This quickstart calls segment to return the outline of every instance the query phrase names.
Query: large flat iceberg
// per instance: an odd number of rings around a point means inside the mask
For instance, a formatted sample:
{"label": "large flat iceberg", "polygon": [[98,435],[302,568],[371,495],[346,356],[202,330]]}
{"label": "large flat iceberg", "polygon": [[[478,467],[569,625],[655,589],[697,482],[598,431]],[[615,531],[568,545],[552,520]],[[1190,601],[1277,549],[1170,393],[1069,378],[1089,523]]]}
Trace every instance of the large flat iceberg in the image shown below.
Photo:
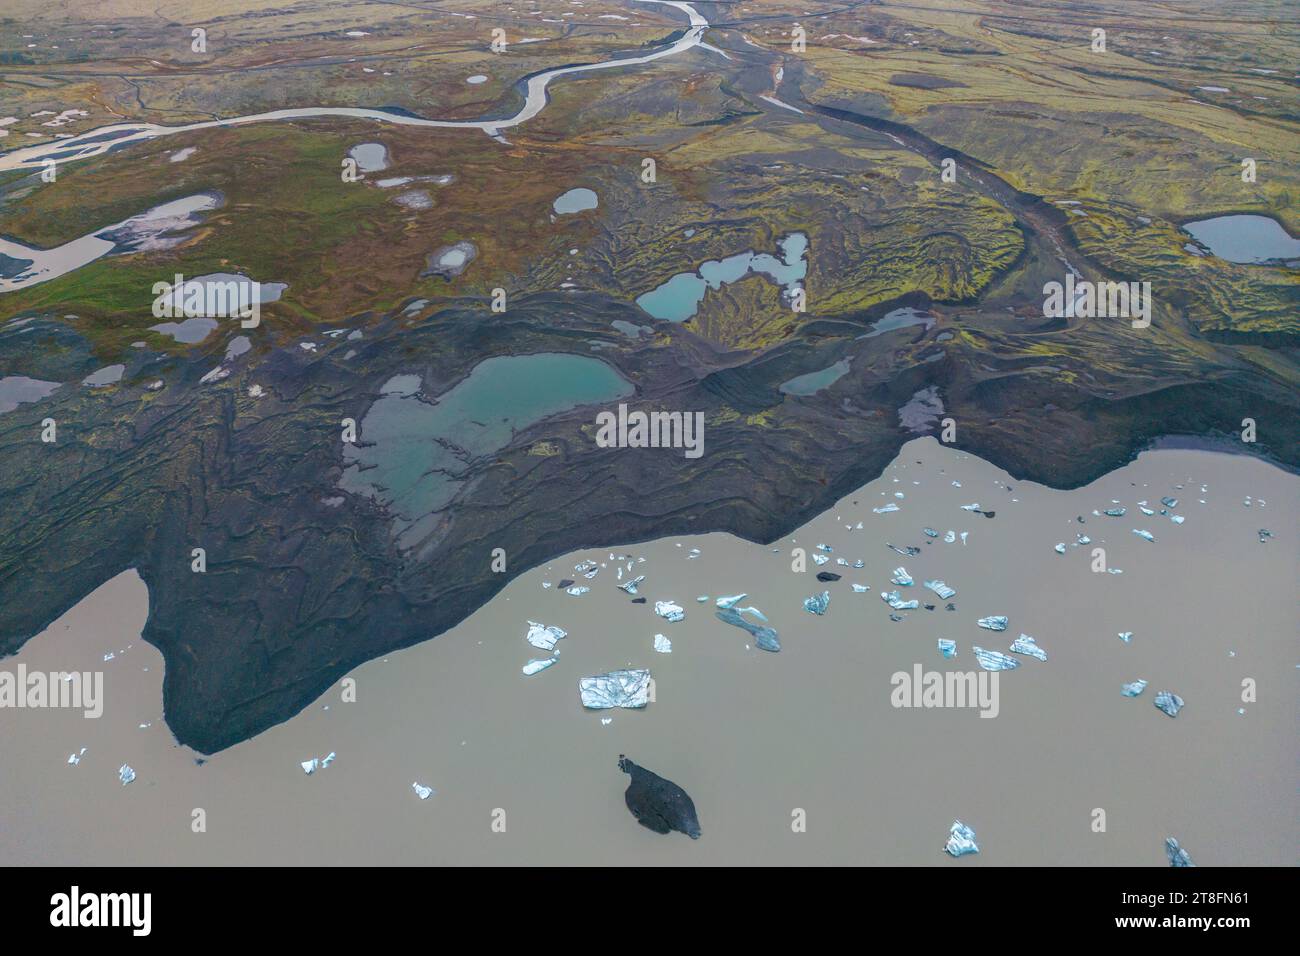
{"label": "large flat iceberg", "polygon": [[589,709],[630,708],[645,708],[649,702],[651,672],[647,669],[628,669],[580,679],[579,686],[582,705]]}

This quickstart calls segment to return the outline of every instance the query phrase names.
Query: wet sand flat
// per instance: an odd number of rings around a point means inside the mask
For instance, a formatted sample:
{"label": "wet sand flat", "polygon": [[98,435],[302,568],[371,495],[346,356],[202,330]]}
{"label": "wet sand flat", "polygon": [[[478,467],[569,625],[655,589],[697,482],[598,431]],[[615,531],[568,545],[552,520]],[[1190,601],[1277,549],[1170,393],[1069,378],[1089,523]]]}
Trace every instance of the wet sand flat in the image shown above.
{"label": "wet sand flat", "polygon": [[[718,533],[578,551],[519,576],[493,601],[441,638],[356,668],[356,703],[344,703],[337,687],[289,722],[206,760],[175,744],[161,718],[162,657],[138,637],[147,612],[146,587],[131,571],[106,584],[1,665],[0,669],[103,670],[107,700],[100,720],[61,710],[0,710],[0,863],[801,864],[1007,865],[1012,864],[1166,865],[1162,840],[1174,835],[1199,864],[1295,864],[1300,831],[1295,773],[1297,478],[1256,459],[1198,450],[1158,450],[1078,491],[1061,492],[1014,480],[992,465],[922,438],[907,445],[885,473],[782,541],[764,547]],[[976,670],[971,645],[1003,651],[1023,631],[1049,653],[999,677],[999,716],[982,720],[975,709],[897,709],[890,704],[893,672]],[[703,837],[659,836],[638,826],[624,806],[619,753],[685,787],[697,806]],[[625,667],[651,667],[656,699],[643,711],[583,711],[577,679]],[[743,592],[781,634],[782,651],[769,654],[713,614],[716,597]],[[524,662],[547,655],[524,640],[529,619],[566,629],[558,663],[525,678]],[[937,605],[892,622],[880,594],[899,565],[916,580],[901,596]],[[954,818],[973,826],[982,853],[954,861],[940,851]],[[631,605],[609,555],[628,555],[648,603]],[[1184,524],[1138,512],[1138,500],[1159,512],[1163,495],[1177,496]],[[1151,703],[1159,690],[1177,692],[1186,707],[1172,720]],[[654,601],[673,599],[687,611],[680,624],[654,616]],[[933,577],[956,589],[953,612],[921,583]],[[832,600],[823,618],[805,612],[802,599],[826,589]],[[926,538],[923,527],[969,533],[966,545]],[[541,585],[567,578],[592,589],[577,598]],[[978,628],[977,618],[1005,614],[1011,621],[1003,634]],[[308,777],[298,763],[333,752],[337,760]],[[1123,575],[1091,572],[1093,546]],[[1121,697],[1121,684],[1143,678],[1151,683],[1139,698]],[[585,558],[605,565],[590,582],[573,570]],[[938,637],[957,641],[957,656],[946,662],[935,648]],[[791,571],[793,547],[808,551],[808,571]],[[1124,518],[1093,517],[1115,500],[1128,509]],[[835,548],[820,569],[810,559],[818,542]],[[1257,681],[1258,702],[1242,702],[1242,679]],[[191,832],[193,808],[206,811],[206,833]],[[672,639],[671,655],[652,650],[656,632]],[[1095,807],[1106,810],[1106,832],[1092,832]],[[126,762],[138,777],[123,787],[116,772]],[[437,791],[422,802],[411,789],[413,780]],[[922,548],[915,558],[894,553],[885,544]],[[796,809],[806,814],[806,832],[791,831]],[[839,582],[817,583],[818,569],[842,574]],[[861,570],[836,565],[835,558],[865,561]],[[996,518],[961,510],[976,501]],[[1081,532],[1093,543],[1069,548]]]}

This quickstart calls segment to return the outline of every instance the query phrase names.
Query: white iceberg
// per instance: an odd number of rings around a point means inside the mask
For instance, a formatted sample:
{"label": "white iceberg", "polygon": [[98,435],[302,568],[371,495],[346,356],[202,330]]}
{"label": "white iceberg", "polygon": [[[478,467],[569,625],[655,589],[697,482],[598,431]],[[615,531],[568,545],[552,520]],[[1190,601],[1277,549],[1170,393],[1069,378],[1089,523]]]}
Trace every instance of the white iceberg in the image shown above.
{"label": "white iceberg", "polygon": [[685,614],[684,609],[675,603],[670,601],[657,601],[654,608],[655,614],[666,619],[670,622],[675,623],[684,620]]}
{"label": "white iceberg", "polygon": [[1010,646],[1009,650],[1014,653],[1032,657],[1044,662],[1048,660],[1046,651],[1039,647],[1032,636],[1022,633]]}
{"label": "white iceberg", "polygon": [[522,673],[526,676],[530,676],[540,672],[551,666],[558,661],[558,656],[546,659],[530,659],[522,668]]}
{"label": "white iceberg", "polygon": [[972,650],[980,666],[987,671],[997,671],[1017,669],[1021,662],[998,651],[988,650],[973,645]]}
{"label": "white iceberg", "polygon": [[554,650],[556,643],[567,636],[567,632],[558,627],[545,625],[528,620],[529,629],[526,636],[528,643],[541,649],[549,651]]}
{"label": "white iceberg", "polygon": [[417,782],[412,782],[412,788],[420,800],[426,800],[435,792],[432,788],[422,785]]}
{"label": "white iceberg", "polygon": [[956,594],[956,591],[950,587],[941,579],[924,581],[924,586],[936,594],[941,600],[947,600]]}
{"label": "white iceberg", "polygon": [[649,702],[651,672],[647,669],[627,669],[580,679],[579,684],[581,700],[584,707],[590,709],[627,708],[645,708]]}
{"label": "white iceberg", "polygon": [[128,764],[123,764],[119,769],[119,779],[124,786],[132,782],[136,779],[136,772]]}
{"label": "white iceberg", "polygon": [[672,645],[670,640],[663,634],[654,634],[654,650],[657,652],[667,654],[672,652]]}
{"label": "white iceberg", "polygon": [[978,620],[977,623],[979,627],[995,631],[1002,631],[1006,630],[1008,623],[1008,616],[989,616]]}

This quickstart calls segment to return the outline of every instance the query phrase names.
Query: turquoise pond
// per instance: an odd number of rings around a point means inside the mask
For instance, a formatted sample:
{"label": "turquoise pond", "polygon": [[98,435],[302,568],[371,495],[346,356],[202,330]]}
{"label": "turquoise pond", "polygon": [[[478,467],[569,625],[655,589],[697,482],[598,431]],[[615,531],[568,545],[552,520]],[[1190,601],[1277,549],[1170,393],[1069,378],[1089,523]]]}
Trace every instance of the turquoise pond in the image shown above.
{"label": "turquoise pond", "polygon": [[782,253],[781,259],[766,253],[743,252],[720,260],[711,260],[702,264],[696,272],[678,273],[659,286],[636,299],[636,305],[655,318],[680,323],[694,316],[707,291],[741,280],[751,273],[765,276],[790,293],[802,283],[807,273],[806,253],[808,245],[807,237],[801,233],[794,233],[778,242]]}
{"label": "turquoise pond", "polygon": [[1241,214],[1234,214],[1186,223],[1181,227],[1215,256],[1238,264],[1261,264],[1300,258],[1300,240],[1289,235],[1277,221],[1265,216]]}
{"label": "turquoise pond", "polygon": [[634,386],[609,365],[589,357],[558,353],[540,353],[531,355],[493,357],[478,364],[466,378],[439,397],[421,395],[422,377],[412,374],[395,375],[382,386],[381,394],[360,422],[359,444],[344,446],[345,469],[339,484],[344,490],[381,501],[394,516],[394,533],[408,536],[408,544],[420,536],[417,520],[450,503],[472,459],[507,446],[515,433],[547,417],[586,404],[606,402],[633,394]]}

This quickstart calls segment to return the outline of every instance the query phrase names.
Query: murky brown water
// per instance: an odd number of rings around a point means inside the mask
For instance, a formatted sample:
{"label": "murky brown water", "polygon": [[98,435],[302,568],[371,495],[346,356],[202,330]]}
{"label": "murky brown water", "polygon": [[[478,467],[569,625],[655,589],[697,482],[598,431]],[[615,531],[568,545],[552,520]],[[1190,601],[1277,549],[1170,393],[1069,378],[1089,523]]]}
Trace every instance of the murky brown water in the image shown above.
{"label": "murky brown water", "polygon": [[[337,688],[293,720],[212,758],[203,767],[161,722],[161,656],[137,637],[146,615],[146,588],[132,572],[108,582],[0,668],[105,671],[106,713],[98,721],[57,710],[0,710],[0,863],[898,863],[898,864],[1164,864],[1163,838],[1174,835],[1199,864],[1296,864],[1300,799],[1296,796],[1297,479],[1257,460],[1188,449],[1144,454],[1138,461],[1077,492],[1056,492],[1010,478],[985,462],[919,439],[880,477],[780,543],[781,554],[719,534],[577,552],[519,578],[465,623],[431,642],[355,670],[358,702],[343,703]],[[1004,651],[1021,631],[1035,636],[1050,658],[1001,675],[996,719],[980,719],[975,709],[895,710],[889,676],[919,662],[928,670],[973,670],[972,644]],[[697,803],[703,834],[699,842],[639,828],[622,803],[621,752],[683,786]],[[645,711],[585,712],[579,704],[577,681],[624,666],[652,667],[657,698]],[[747,592],[782,635],[779,655],[756,650],[743,632],[713,617],[713,598]],[[917,582],[904,596],[939,605],[894,623],[879,596],[894,567],[904,565]],[[562,627],[561,660],[547,671],[525,678],[520,667],[543,653],[524,641],[528,619]],[[832,585],[790,571],[792,539],[810,551],[820,541],[834,546]],[[616,589],[610,553],[644,556],[646,606]],[[956,862],[939,852],[955,817],[975,828],[982,853]],[[1181,525],[1139,513],[1138,499],[1180,498]],[[833,595],[828,613],[819,619],[802,610],[802,599],[824,587]],[[1156,691],[1177,692],[1187,704],[1170,720],[1151,704]],[[957,589],[953,613],[921,586],[937,576]],[[653,616],[656,599],[675,599],[688,613],[677,625]],[[970,532],[967,544],[928,543],[920,529]],[[593,590],[579,598],[541,588],[567,576]],[[594,581],[583,581],[572,565],[588,557],[607,564]],[[1092,547],[1106,547],[1108,563],[1124,575],[1089,571]],[[1006,614],[1011,626],[1001,635],[977,628],[982,616]],[[307,777],[298,762],[337,752],[337,762]],[[1146,677],[1147,691],[1135,700],[1120,696],[1120,684]],[[1061,556],[1052,551],[1081,531],[1094,540]],[[955,660],[944,662],[935,645],[940,636],[959,643]],[[1125,518],[1092,517],[1117,499],[1129,509]],[[1244,678],[1258,681],[1258,703],[1241,701]],[[139,775],[128,787],[118,783],[120,764],[129,763]],[[206,810],[207,832],[190,830],[193,808]],[[1106,810],[1106,833],[1091,832],[1094,808]],[[884,545],[916,545],[924,550],[907,559]],[[806,812],[807,832],[792,833],[795,808]],[[652,637],[669,636],[671,655],[655,653]],[[861,572],[835,565],[834,557],[866,562]],[[505,832],[493,832],[493,811],[505,810]],[[960,510],[977,501],[996,519]],[[1131,533],[1140,527],[1156,535],[1153,544]],[[410,786],[435,788],[422,802]],[[901,511],[872,514],[895,500]]]}

